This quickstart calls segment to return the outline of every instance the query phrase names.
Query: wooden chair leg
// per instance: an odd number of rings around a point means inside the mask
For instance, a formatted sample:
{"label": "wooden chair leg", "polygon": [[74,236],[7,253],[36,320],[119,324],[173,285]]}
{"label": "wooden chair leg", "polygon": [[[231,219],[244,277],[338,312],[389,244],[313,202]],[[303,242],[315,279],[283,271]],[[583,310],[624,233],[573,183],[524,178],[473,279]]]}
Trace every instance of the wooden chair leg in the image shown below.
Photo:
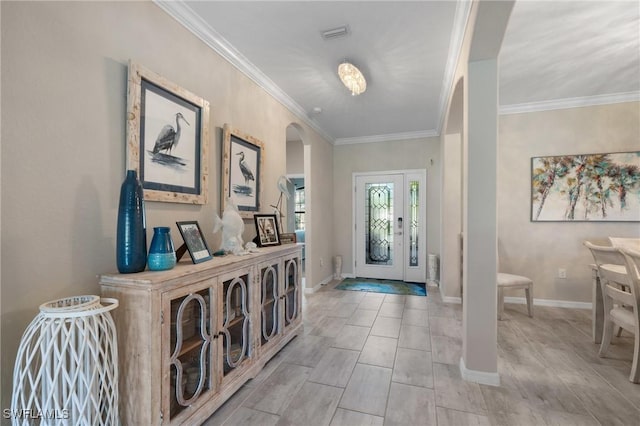
{"label": "wooden chair leg", "polygon": [[640,369],[639,365],[640,361],[640,327],[636,327],[634,334],[634,350],[633,361],[630,375],[629,380],[634,383],[640,383]]}
{"label": "wooden chair leg", "polygon": [[607,314],[605,314],[605,320],[603,330],[603,334],[599,352],[598,355],[603,358],[608,350],[610,343],[612,338],[614,325],[609,319]]}
{"label": "wooden chair leg", "polygon": [[504,300],[503,289],[500,287],[498,287],[498,320],[502,320],[502,318],[504,310]]}
{"label": "wooden chair leg", "polygon": [[527,303],[528,315],[533,318],[533,306],[532,287],[526,287],[525,290],[526,301]]}

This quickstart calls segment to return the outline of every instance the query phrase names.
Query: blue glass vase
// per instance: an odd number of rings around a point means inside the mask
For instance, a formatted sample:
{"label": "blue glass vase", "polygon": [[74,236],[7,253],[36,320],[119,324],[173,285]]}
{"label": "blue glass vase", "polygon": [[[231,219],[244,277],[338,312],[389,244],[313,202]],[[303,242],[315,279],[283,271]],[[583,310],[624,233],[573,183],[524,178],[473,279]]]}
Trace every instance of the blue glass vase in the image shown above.
{"label": "blue glass vase", "polygon": [[146,232],[145,209],[142,184],[138,181],[136,170],[128,170],[126,177],[121,187],[117,224],[117,239],[116,246],[117,268],[120,273],[134,273],[144,271],[147,260]]}
{"label": "blue glass vase", "polygon": [[148,260],[148,264],[149,270],[159,271],[172,269],[176,263],[176,256],[173,242],[171,236],[169,227],[154,227],[154,232],[149,251]]}

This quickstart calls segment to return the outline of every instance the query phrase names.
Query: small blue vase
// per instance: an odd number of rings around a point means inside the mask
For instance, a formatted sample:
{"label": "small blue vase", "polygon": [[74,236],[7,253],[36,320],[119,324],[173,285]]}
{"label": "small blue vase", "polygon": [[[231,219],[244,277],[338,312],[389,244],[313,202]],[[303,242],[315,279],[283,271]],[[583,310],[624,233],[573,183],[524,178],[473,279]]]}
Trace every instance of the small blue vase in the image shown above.
{"label": "small blue vase", "polygon": [[144,271],[147,259],[146,232],[145,209],[142,186],[138,178],[135,170],[128,170],[126,177],[121,187],[117,223],[117,237],[116,246],[117,268],[120,273],[134,273]]}
{"label": "small blue vase", "polygon": [[149,270],[158,271],[172,269],[176,263],[176,256],[173,242],[171,236],[169,227],[154,227],[154,232],[149,250],[148,261],[148,266]]}

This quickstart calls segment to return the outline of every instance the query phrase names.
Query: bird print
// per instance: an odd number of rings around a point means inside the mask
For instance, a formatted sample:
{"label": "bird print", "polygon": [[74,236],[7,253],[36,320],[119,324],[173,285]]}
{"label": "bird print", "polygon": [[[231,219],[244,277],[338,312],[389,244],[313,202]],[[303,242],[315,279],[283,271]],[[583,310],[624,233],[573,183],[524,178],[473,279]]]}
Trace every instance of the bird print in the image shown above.
{"label": "bird print", "polygon": [[152,153],[156,154],[162,151],[171,153],[172,149],[177,146],[180,138],[181,132],[180,120],[184,121],[185,124],[190,125],[180,112],[175,114],[176,120],[176,125],[175,130],[172,125],[168,124],[164,126],[158,135]]}
{"label": "bird print", "polygon": [[248,185],[249,181],[254,181],[255,179],[253,173],[247,164],[245,160],[245,155],[243,151],[241,151],[236,154],[240,156],[239,165],[242,174],[245,180],[245,185]]}

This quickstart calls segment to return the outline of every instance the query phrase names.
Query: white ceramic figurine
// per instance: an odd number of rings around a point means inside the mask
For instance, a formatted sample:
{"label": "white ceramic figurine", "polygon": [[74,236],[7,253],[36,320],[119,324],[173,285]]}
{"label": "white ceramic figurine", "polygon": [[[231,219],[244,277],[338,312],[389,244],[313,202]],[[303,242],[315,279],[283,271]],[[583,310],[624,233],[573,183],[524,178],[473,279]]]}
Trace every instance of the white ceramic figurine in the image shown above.
{"label": "white ceramic figurine", "polygon": [[233,200],[228,198],[223,214],[222,219],[216,215],[214,221],[214,227],[213,232],[215,233],[222,229],[222,242],[220,250],[237,255],[243,255],[248,253],[243,247],[243,243],[242,234],[244,230],[244,223]]}

